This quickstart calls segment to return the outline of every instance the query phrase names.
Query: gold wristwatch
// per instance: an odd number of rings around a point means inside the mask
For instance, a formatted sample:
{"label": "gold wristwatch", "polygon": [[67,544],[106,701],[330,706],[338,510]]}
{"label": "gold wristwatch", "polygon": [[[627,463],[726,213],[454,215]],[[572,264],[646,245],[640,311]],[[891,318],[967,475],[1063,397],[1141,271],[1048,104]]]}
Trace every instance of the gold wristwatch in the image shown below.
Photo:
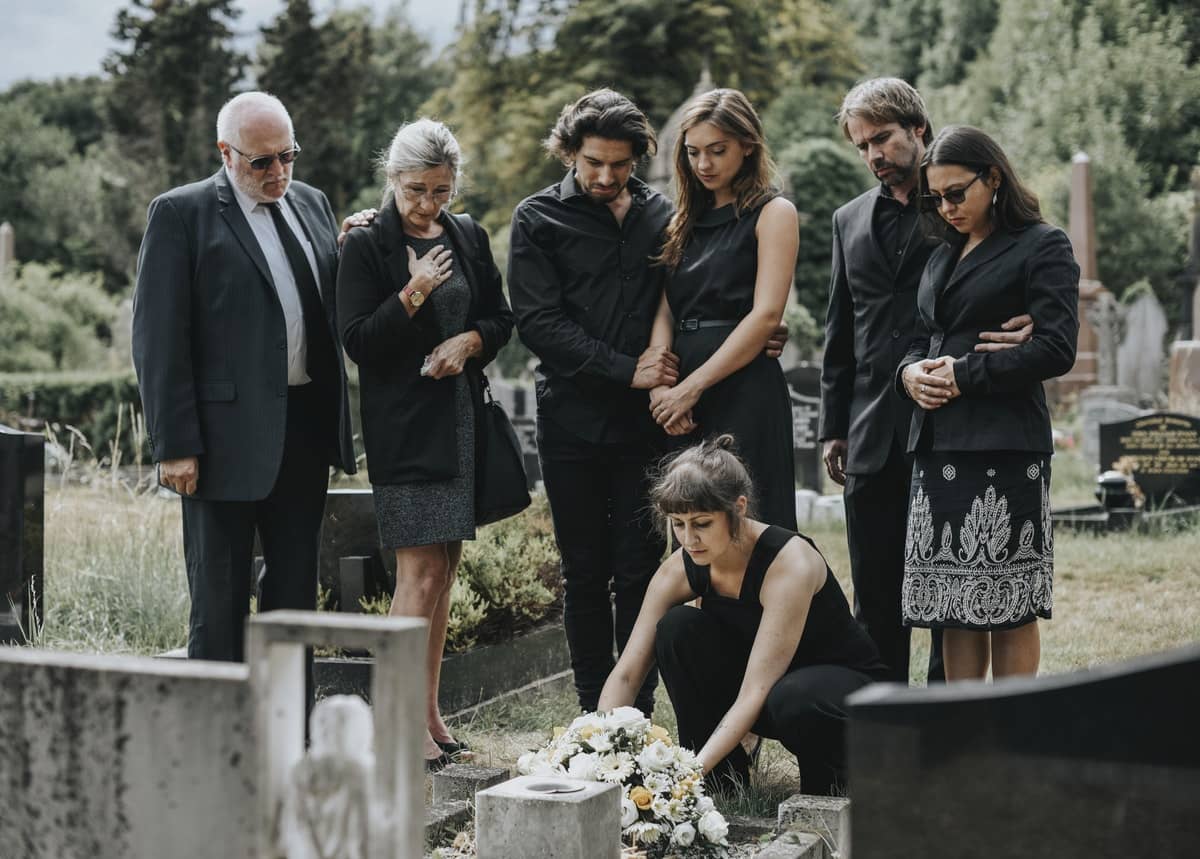
{"label": "gold wristwatch", "polygon": [[420,308],[426,299],[426,294],[409,286],[405,286],[403,291],[408,297],[410,304],[415,308]]}

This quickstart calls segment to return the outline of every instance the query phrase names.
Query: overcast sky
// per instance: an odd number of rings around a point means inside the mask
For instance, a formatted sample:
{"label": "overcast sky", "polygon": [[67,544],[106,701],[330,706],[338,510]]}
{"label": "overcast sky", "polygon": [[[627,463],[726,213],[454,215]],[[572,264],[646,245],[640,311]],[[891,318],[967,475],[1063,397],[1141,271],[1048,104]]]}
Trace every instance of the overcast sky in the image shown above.
{"label": "overcast sky", "polygon": [[[99,73],[102,58],[115,46],[109,35],[118,9],[128,4],[123,0],[0,0],[0,90],[23,78],[47,79],[59,76]],[[450,40],[457,19],[459,0],[409,0],[409,14],[416,27],[440,47]],[[234,4],[243,10],[236,27],[254,44],[258,26],[277,15],[284,6],[284,0],[239,0]],[[334,7],[370,6],[380,15],[395,3],[390,0],[314,0],[313,6],[320,14]]]}

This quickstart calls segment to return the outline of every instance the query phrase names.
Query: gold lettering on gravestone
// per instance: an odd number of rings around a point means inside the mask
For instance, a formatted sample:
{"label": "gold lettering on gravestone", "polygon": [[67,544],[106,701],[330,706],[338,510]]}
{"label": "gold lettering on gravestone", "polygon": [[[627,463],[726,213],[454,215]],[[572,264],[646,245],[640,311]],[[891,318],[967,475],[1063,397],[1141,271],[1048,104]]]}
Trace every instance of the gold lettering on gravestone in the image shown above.
{"label": "gold lettering on gravestone", "polygon": [[1120,437],[1119,443],[1124,453],[1136,460],[1135,470],[1141,475],[1174,476],[1200,472],[1200,432],[1189,421],[1178,418],[1159,416],[1152,416],[1136,421],[1129,434]]}

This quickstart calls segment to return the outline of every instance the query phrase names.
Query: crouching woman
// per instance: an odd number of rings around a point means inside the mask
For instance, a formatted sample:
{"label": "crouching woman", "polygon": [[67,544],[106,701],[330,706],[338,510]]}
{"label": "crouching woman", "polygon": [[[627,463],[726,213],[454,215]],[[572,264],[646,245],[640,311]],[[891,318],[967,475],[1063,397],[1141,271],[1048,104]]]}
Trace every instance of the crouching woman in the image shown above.
{"label": "crouching woman", "polygon": [[[720,790],[747,779],[752,757],[740,742],[749,733],[779,740],[797,759],[804,793],[831,795],[845,790],[844,699],[850,693],[883,676],[884,668],[875,645],[852,617],[842,590],[812,540],[780,527],[767,525],[748,516],[753,490],[747,469],[733,451],[733,436],[724,435],[683,451],[666,464],[650,495],[657,513],[667,519],[680,548],[670,555],[653,576],[630,640],[601,692],[600,710],[631,704],[642,681],[656,661],[675,711],[681,744],[695,750],[712,787]],[[684,605],[700,596],[701,608]]]}

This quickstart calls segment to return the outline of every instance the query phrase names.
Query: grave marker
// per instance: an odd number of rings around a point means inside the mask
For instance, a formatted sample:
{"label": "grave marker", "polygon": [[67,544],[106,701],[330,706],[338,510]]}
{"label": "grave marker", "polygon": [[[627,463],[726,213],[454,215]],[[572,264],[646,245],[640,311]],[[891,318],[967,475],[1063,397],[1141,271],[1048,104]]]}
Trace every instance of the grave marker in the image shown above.
{"label": "grave marker", "polygon": [[1102,469],[1125,470],[1120,466],[1127,463],[1134,479],[1146,497],[1146,506],[1153,508],[1167,503],[1200,504],[1200,419],[1188,415],[1169,413],[1153,413],[1135,419],[1100,425],[1100,464]]}
{"label": "grave marker", "polygon": [[44,438],[40,435],[22,432],[0,424],[0,644],[11,642],[25,643],[25,632],[41,622],[44,562]]}

